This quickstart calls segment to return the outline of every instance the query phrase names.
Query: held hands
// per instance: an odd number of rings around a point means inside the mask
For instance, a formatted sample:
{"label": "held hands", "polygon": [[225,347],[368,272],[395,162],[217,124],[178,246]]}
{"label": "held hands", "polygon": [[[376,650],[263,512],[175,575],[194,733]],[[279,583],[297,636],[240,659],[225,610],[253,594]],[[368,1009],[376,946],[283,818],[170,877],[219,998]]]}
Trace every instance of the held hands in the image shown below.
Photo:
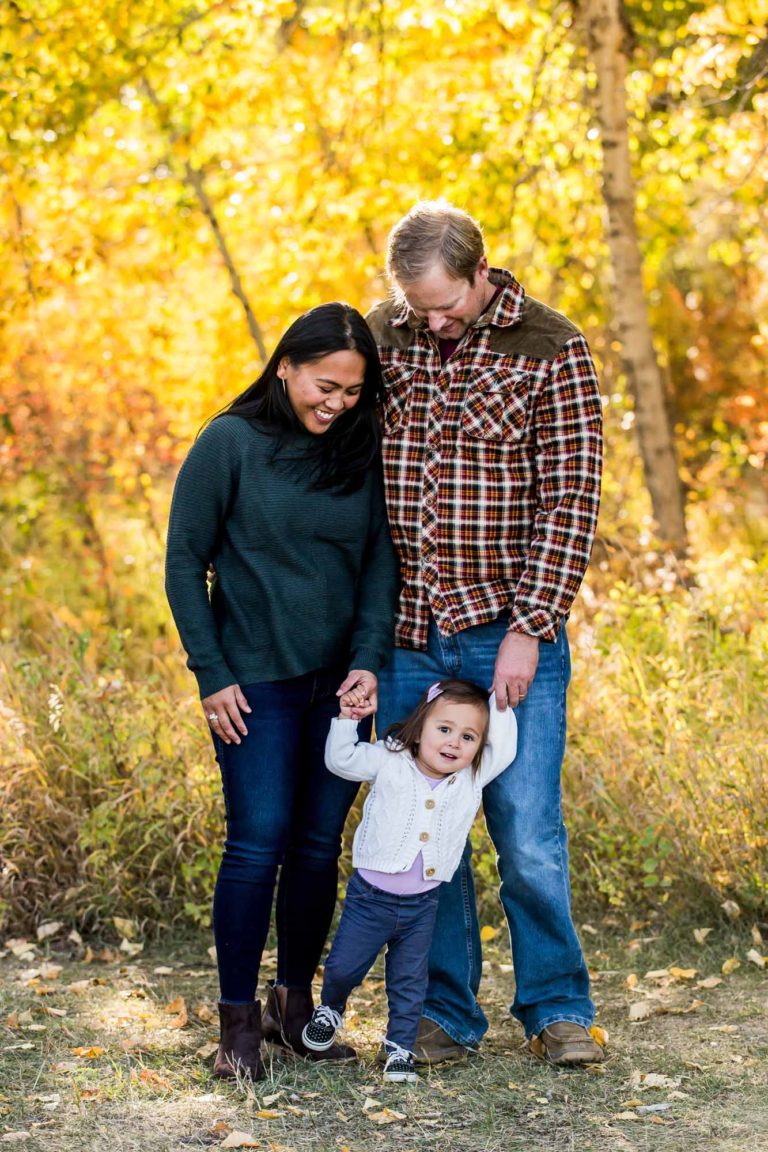
{"label": "held hands", "polygon": [[335,694],[340,698],[340,714],[343,718],[362,719],[374,713],[377,708],[377,694],[378,684],[377,677],[372,673],[366,670],[351,670]]}
{"label": "held hands", "polygon": [[218,691],[202,699],[202,706],[211,731],[227,744],[233,743],[240,744],[240,735],[247,736],[247,730],[242,713],[250,713],[251,709],[239,686],[235,684]]}
{"label": "held hands", "polygon": [[522,703],[534,678],[538,663],[538,639],[527,634],[508,632],[499,647],[496,660],[492,688],[496,696],[496,706],[501,711],[505,711],[508,704],[513,708]]}

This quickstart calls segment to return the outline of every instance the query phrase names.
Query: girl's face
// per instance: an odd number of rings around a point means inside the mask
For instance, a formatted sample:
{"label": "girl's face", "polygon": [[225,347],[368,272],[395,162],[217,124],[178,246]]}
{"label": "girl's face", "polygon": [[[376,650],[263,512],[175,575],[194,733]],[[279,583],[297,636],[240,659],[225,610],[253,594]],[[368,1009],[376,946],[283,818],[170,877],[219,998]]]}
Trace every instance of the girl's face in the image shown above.
{"label": "girl's face", "polygon": [[425,775],[435,779],[454,774],[468,767],[475,758],[487,725],[487,711],[478,704],[449,702],[439,697],[425,719],[421,732],[416,760],[419,767]]}
{"label": "girl's face", "polygon": [[278,375],[284,380],[287,395],[296,417],[306,430],[315,435],[325,433],[343,412],[357,405],[363,386],[367,362],[360,352],[349,350],[341,350],[305,364],[295,365],[286,357],[278,364]]}

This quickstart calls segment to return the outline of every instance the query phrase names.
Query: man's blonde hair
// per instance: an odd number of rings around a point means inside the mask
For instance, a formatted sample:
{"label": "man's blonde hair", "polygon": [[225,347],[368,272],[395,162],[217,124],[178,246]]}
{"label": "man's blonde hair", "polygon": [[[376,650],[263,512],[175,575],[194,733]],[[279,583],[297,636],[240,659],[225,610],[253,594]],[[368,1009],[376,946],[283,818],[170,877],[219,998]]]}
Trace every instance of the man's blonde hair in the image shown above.
{"label": "man's blonde hair", "polygon": [[418,202],[395,226],[389,236],[386,265],[388,276],[399,285],[413,283],[428,273],[436,263],[441,263],[451,278],[467,280],[472,285],[479,264],[485,254],[482,232],[478,223],[467,213],[444,200]]}

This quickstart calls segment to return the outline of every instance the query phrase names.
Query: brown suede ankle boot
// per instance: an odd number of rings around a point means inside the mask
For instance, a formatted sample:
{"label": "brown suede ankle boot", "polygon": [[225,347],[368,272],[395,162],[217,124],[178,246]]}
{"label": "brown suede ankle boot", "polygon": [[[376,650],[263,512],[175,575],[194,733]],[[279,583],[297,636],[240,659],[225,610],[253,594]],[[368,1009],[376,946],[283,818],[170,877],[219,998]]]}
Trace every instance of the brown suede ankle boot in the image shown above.
{"label": "brown suede ankle boot", "polygon": [[214,1075],[220,1078],[236,1078],[239,1073],[255,1081],[263,1078],[265,1074],[260,1051],[262,1035],[261,1004],[257,1001],[252,1003],[240,1004],[219,1003],[220,1029],[220,1042],[214,1065]]}
{"label": "brown suede ankle boot", "polygon": [[314,1005],[310,990],[289,988],[269,982],[263,1022],[263,1038],[286,1051],[313,1061],[351,1059],[356,1057],[356,1051],[349,1045],[337,1043],[322,1051],[312,1051],[303,1044],[301,1037],[303,1029],[311,1017]]}

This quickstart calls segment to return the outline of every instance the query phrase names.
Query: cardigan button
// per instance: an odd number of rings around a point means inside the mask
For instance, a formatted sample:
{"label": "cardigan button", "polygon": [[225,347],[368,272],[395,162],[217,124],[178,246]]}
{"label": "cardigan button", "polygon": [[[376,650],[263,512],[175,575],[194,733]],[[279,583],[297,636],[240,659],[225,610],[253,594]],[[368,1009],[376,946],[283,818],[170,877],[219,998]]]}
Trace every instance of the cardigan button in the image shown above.
{"label": "cardigan button", "polygon": [[419,840],[422,842],[427,842],[429,839],[429,832],[424,831],[419,834]]}
{"label": "cardigan button", "polygon": [[425,801],[425,807],[428,809],[435,809],[435,800],[430,798]]}
{"label": "cardigan button", "polygon": [[424,875],[427,877],[432,877],[435,873],[435,868],[431,867],[426,869],[425,868]]}

